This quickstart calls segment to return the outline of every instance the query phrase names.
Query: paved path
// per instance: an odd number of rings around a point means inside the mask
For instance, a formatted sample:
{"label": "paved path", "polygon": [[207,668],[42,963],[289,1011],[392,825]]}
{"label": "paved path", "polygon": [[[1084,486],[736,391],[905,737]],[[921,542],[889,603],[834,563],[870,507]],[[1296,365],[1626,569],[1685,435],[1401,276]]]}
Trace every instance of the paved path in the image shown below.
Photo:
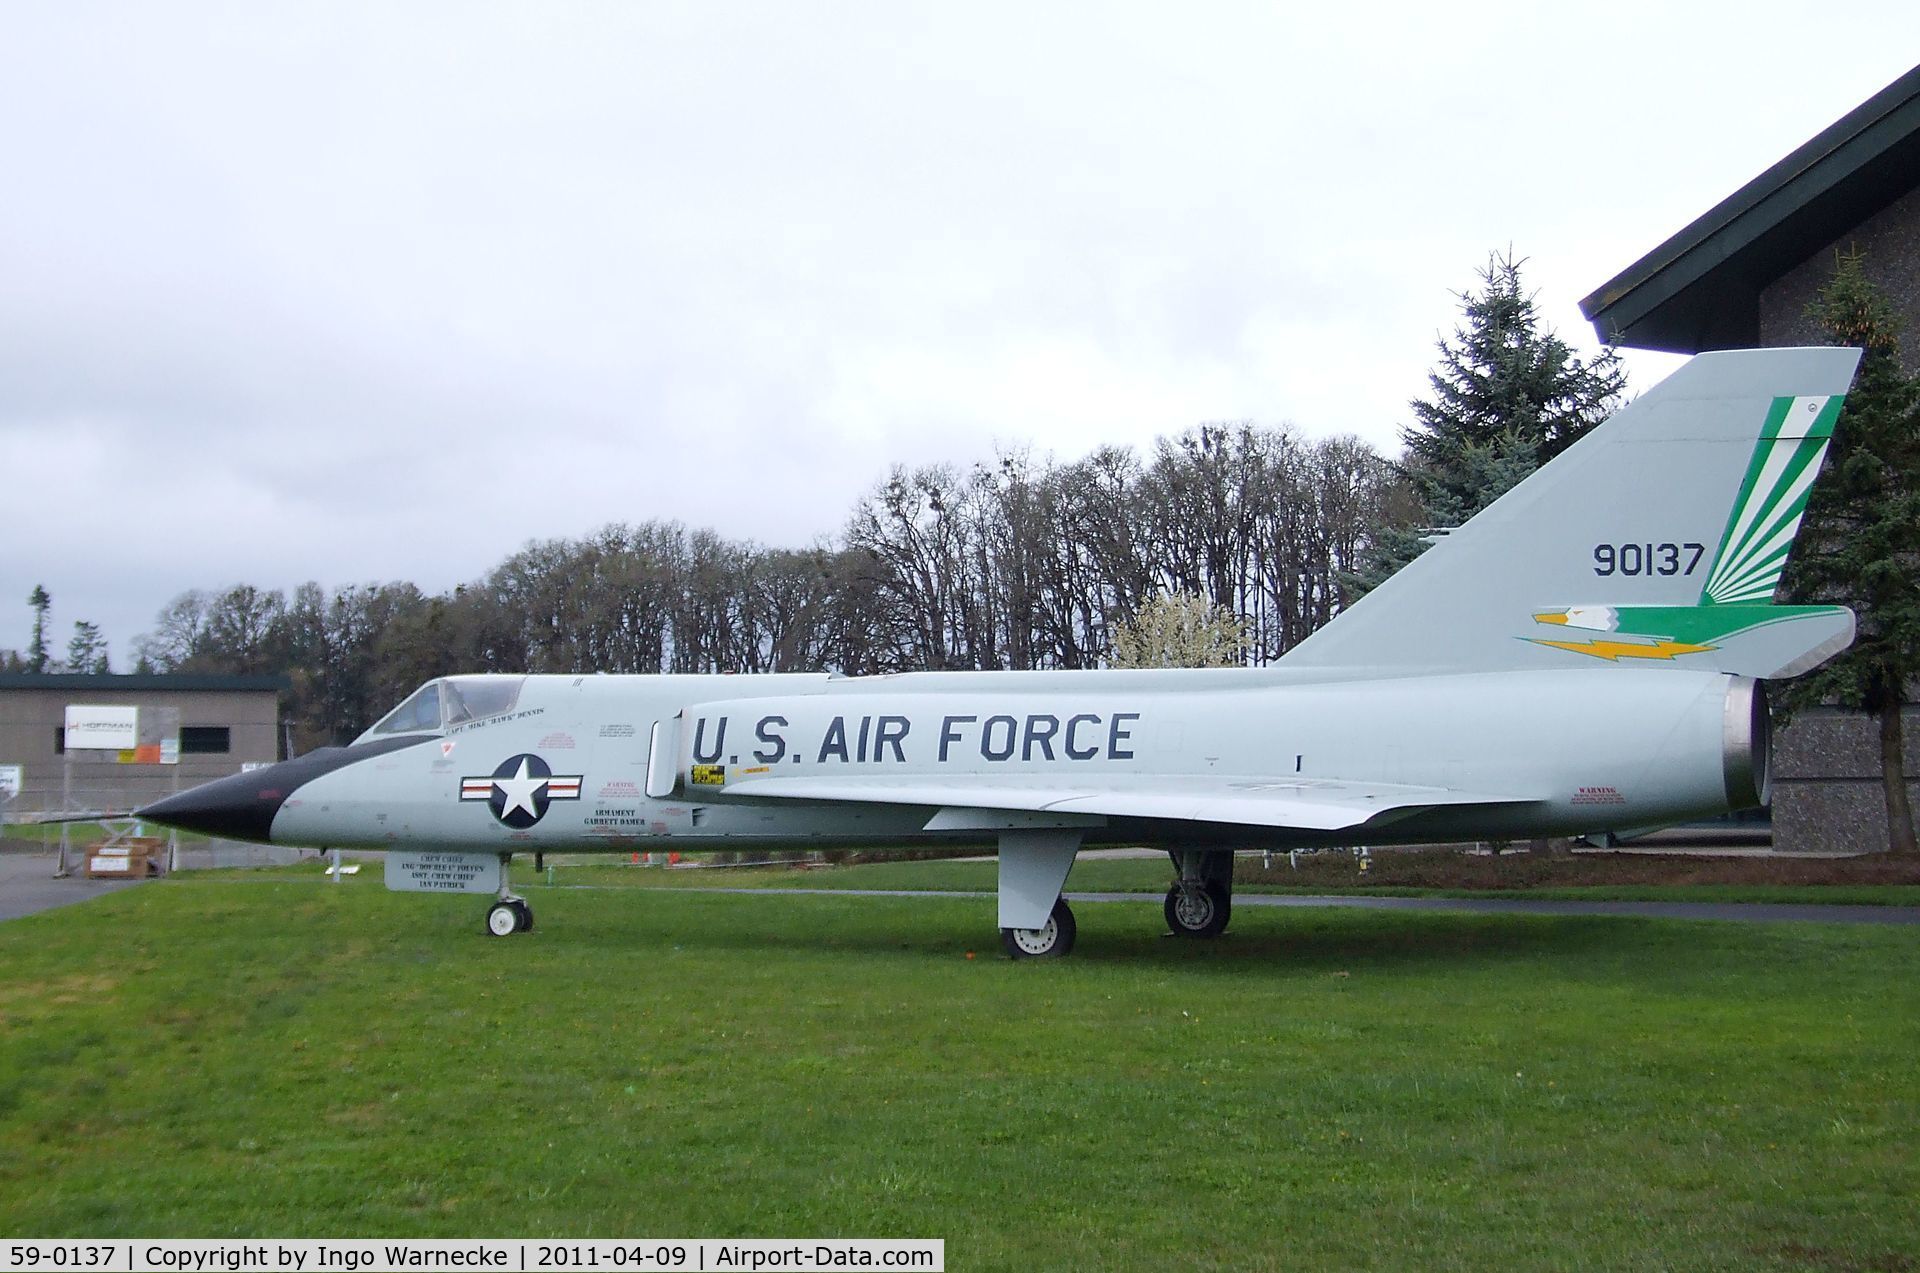
{"label": "paved path", "polygon": [[[138,880],[88,880],[78,868],[68,879],[54,879],[55,857],[36,854],[0,853],[0,921],[84,901],[104,893],[137,886]],[[76,850],[71,857],[77,865],[84,866],[84,854]]]}
{"label": "paved path", "polygon": [[[1430,898],[1273,894],[1238,891],[1234,898],[1235,907],[1325,908],[1329,907],[1490,914],[1528,914],[1562,916],[1615,916],[1757,922],[1810,922],[1920,925],[1920,907],[1855,905],[1598,901],[1497,898]],[[140,881],[88,880],[78,873],[66,879],[51,879],[54,862],[50,856],[0,853],[0,921],[79,902],[112,891],[137,886]],[[768,888],[693,888],[688,891],[744,895],[926,897],[991,899],[995,894],[983,891]],[[1066,897],[1077,903],[1161,903],[1159,894],[1069,892]]]}
{"label": "paved path", "polygon": [[[1920,924],[1920,907],[1860,905],[1599,901],[1565,901],[1506,898],[1431,898],[1271,894],[1235,891],[1234,907],[1260,906],[1290,908],[1351,907],[1365,909],[1456,912],[1482,914],[1531,914],[1561,916],[1614,916],[1759,922],[1811,922],[1912,925]],[[691,891],[749,894],[977,898],[991,899],[991,892],[948,890],[851,890],[784,888],[700,888]],[[1163,898],[1156,893],[1066,893],[1068,901],[1093,903],[1124,902],[1161,904]]]}

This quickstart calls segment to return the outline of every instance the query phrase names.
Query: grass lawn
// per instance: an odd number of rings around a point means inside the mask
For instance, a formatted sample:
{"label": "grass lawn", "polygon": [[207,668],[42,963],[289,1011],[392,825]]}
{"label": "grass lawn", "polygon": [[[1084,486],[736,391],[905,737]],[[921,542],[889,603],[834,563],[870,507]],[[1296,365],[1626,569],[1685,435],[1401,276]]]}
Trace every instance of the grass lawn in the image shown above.
{"label": "grass lawn", "polygon": [[715,895],[663,890],[534,890],[540,928],[507,941],[481,936],[482,899],[388,894],[371,872],[336,887],[284,876],[176,878],[0,925],[0,1232],[46,1236],[241,1235],[944,1236],[951,1268],[1920,1268],[1920,944],[1903,928],[1246,909],[1218,944],[1166,940],[1153,904],[1085,905],[1072,959],[1014,964],[998,957],[991,900]]}

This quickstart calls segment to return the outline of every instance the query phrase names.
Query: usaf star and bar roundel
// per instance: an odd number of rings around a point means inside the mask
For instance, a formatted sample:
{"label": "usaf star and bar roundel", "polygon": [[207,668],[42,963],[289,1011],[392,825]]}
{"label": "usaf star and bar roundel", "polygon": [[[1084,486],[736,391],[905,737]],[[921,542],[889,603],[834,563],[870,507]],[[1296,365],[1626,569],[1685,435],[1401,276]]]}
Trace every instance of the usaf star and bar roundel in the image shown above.
{"label": "usaf star and bar roundel", "polygon": [[547,814],[551,800],[579,800],[583,775],[562,776],[553,774],[547,762],[537,755],[522,753],[503,761],[490,776],[463,777],[460,795],[462,801],[486,801],[495,819],[507,827],[518,830],[533,826]]}

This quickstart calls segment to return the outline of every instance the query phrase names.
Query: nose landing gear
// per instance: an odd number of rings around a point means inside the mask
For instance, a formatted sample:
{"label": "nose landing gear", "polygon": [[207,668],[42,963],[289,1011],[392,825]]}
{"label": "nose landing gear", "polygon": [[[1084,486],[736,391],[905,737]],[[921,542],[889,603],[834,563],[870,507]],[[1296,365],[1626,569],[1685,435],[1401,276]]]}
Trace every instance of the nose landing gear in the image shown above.
{"label": "nose landing gear", "polygon": [[485,922],[485,932],[492,937],[504,937],[533,930],[534,924],[532,908],[526,900],[511,892],[508,881],[508,871],[511,855],[501,854],[500,885],[496,901],[488,910]]}
{"label": "nose landing gear", "polygon": [[489,910],[486,919],[486,932],[491,936],[502,937],[532,930],[534,923],[532,910],[528,902],[516,895],[498,900]]}
{"label": "nose landing gear", "polygon": [[489,910],[486,920],[486,930],[489,935],[499,937],[532,930],[534,923],[532,910],[529,903],[517,896],[497,901]]}

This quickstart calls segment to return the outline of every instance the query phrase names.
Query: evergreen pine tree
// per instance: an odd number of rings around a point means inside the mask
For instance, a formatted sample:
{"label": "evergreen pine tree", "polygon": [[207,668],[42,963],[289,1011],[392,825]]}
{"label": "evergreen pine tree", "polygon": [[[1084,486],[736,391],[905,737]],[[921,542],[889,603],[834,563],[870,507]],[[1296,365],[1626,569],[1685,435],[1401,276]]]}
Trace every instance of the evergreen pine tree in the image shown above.
{"label": "evergreen pine tree", "polygon": [[28,669],[34,673],[45,673],[49,659],[45,629],[51,602],[50,595],[43,585],[36,585],[29,597],[29,603],[35,613],[27,657]]}
{"label": "evergreen pine tree", "polygon": [[[1415,422],[1403,431],[1401,471],[1426,514],[1428,526],[1457,527],[1615,411],[1625,390],[1625,372],[1612,349],[1584,361],[1544,323],[1533,295],[1525,291],[1520,274],[1524,261],[1494,253],[1480,274],[1481,287],[1459,297],[1462,320],[1451,335],[1438,341],[1439,361],[1429,375],[1431,397],[1410,403]],[[1389,527],[1379,534],[1366,568],[1349,581],[1357,591],[1368,591],[1422,552],[1427,543],[1419,531]]]}
{"label": "evergreen pine tree", "polygon": [[1454,528],[1530,474],[1538,466],[1530,446],[1509,432],[1483,444],[1462,445],[1453,467],[1453,481],[1428,483],[1424,490],[1416,475],[1402,467],[1413,487],[1420,495],[1425,528],[1390,526],[1376,531],[1373,546],[1362,568],[1348,579],[1356,596],[1372,590],[1426,549],[1435,531]]}
{"label": "evergreen pine tree", "polygon": [[76,621],[68,649],[67,670],[74,673],[105,674],[110,671],[107,642],[96,624],[84,621]]}
{"label": "evergreen pine tree", "polygon": [[1783,701],[1788,708],[1828,702],[1877,716],[1889,847],[1897,852],[1915,852],[1916,836],[1903,773],[1903,704],[1920,668],[1920,378],[1901,373],[1898,313],[1865,273],[1858,252],[1839,256],[1835,276],[1807,311],[1837,343],[1862,348],[1863,358],[1835,430],[1826,467],[1812,488],[1797,551],[1789,561],[1783,580],[1786,597],[1796,603],[1848,604],[1857,612],[1858,634],[1850,650],[1784,687]]}

